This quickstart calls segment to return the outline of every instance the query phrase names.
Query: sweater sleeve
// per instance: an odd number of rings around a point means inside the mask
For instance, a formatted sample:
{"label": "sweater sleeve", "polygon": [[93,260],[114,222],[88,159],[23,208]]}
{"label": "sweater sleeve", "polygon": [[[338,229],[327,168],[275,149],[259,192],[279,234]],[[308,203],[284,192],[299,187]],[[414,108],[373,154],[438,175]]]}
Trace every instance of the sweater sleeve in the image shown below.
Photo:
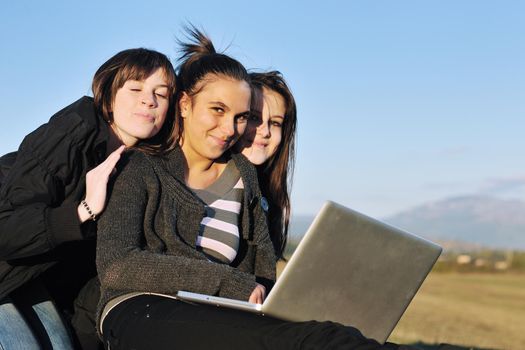
{"label": "sweater sleeve", "polygon": [[[140,153],[135,153],[129,160],[115,181],[108,204],[98,226],[97,251],[97,267],[102,288],[115,291],[150,292],[172,294],[182,290],[247,300],[256,285],[255,276],[241,271],[230,266],[209,261],[199,252],[179,241],[175,233],[176,213],[163,213],[159,208],[163,202],[159,196],[165,189],[156,173]],[[166,232],[150,232],[157,230],[167,230],[173,239],[163,243],[172,247],[162,249],[159,245],[159,237],[166,236]],[[158,224],[157,220],[164,220],[173,224],[168,227]],[[173,215],[173,218],[158,219],[161,215]],[[148,213],[155,213],[150,220]]]}
{"label": "sweater sleeve", "polygon": [[[0,193],[0,259],[5,260],[27,257],[45,253],[51,250],[63,242],[83,239],[83,233],[77,212],[78,203],[64,201],[65,188],[69,177],[78,171],[75,159],[77,149],[71,138],[67,134],[66,130],[58,128],[56,124],[49,123],[42,126],[26,137],[19,148],[15,162],[4,180]],[[68,127],[80,127],[81,120],[72,116],[68,122]]]}
{"label": "sweater sleeve", "polygon": [[276,263],[277,259],[275,254],[275,250],[269,234],[266,215],[259,201],[255,206],[254,211],[254,222],[255,220],[254,230],[256,241],[255,273],[260,283],[262,283],[267,289],[272,287],[276,277]]}

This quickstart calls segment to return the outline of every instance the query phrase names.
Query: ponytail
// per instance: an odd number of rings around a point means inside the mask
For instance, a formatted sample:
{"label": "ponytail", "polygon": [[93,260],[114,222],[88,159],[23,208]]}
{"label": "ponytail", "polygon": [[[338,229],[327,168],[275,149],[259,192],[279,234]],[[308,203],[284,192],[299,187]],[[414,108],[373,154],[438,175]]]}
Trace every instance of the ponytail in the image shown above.
{"label": "ponytail", "polygon": [[[210,38],[200,30],[191,25],[185,28],[187,41],[177,41],[181,48],[181,54],[178,60],[179,64],[177,68],[178,78],[177,95],[178,102],[184,92],[192,99],[201,91],[209,80],[218,77],[223,77],[238,81],[246,81],[249,85],[250,81],[249,74],[243,65],[238,61],[223,53],[217,52]],[[174,133],[173,142],[168,149],[173,149],[178,144],[183,133],[183,124],[180,113],[180,107],[177,103],[176,122]]]}
{"label": "ponytail", "polygon": [[188,27],[190,28],[186,28],[190,42],[183,42],[179,41],[179,45],[183,48],[181,50],[182,54],[179,58],[179,61],[183,61],[187,65],[192,63],[201,56],[213,54],[217,53],[213,44],[209,38],[205,34],[201,32],[197,29],[193,27]]}

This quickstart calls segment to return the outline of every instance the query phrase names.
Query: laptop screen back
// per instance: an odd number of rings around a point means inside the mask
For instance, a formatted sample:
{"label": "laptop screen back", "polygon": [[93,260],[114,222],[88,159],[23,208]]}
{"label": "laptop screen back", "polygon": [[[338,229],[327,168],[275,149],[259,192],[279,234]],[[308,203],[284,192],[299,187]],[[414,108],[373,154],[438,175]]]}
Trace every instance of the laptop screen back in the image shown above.
{"label": "laptop screen back", "polygon": [[272,316],[295,321],[318,320],[329,320],[356,327],[366,336],[383,343],[388,337],[439,256],[442,249],[438,245],[332,202],[327,202],[320,212],[303,238],[263,306],[263,312]]}

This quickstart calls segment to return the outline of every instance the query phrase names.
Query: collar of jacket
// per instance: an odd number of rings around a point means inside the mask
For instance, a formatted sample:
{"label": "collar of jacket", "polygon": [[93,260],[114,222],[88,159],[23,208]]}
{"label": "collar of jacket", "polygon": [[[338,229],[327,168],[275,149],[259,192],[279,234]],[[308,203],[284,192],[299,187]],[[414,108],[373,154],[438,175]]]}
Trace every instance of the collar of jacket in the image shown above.
{"label": "collar of jacket", "polygon": [[93,149],[96,155],[97,160],[97,164],[106,159],[107,144],[109,139],[109,125],[100,114],[98,114],[95,107],[93,98],[88,96],[84,96],[74,103],[78,112],[78,114],[89,127],[90,129],[98,131],[93,142]]}
{"label": "collar of jacket", "polygon": [[[244,190],[249,201],[251,203],[257,194],[258,184],[258,180],[255,167],[248,161],[246,157],[239,153],[233,153],[228,151],[227,156],[231,156],[235,163],[241,175],[245,186]],[[163,157],[163,162],[165,167],[172,176],[182,183],[185,183],[185,170],[186,160],[180,147],[177,147]]]}
{"label": "collar of jacket", "polygon": [[[204,203],[185,185],[185,176],[186,160],[180,147],[177,147],[162,157],[157,158],[164,168],[178,184],[176,194],[186,205],[204,208]],[[228,151],[228,155],[233,159],[239,171],[244,183],[244,192],[245,208],[250,210],[256,205],[261,196],[258,181],[257,173],[254,165],[250,163],[246,157],[239,153],[232,153]],[[247,239],[251,239],[250,234],[250,230],[243,229],[243,236]],[[249,215],[246,211],[244,215]]]}

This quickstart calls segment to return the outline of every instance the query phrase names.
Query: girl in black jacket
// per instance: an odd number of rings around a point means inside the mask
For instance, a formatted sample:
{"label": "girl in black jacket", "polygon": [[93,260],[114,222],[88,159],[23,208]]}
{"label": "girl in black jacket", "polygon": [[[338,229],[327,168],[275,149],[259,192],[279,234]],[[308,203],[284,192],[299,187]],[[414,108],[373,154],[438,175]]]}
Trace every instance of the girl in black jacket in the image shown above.
{"label": "girl in black jacket", "polygon": [[105,207],[107,182],[125,147],[137,146],[149,151],[161,149],[172,135],[173,117],[173,98],[176,86],[174,69],[166,56],[155,51],[144,49],[130,49],[118,53],[102,65],[95,74],[92,87],[94,97],[83,97],[54,115],[49,122],[25,137],[16,155],[16,160],[2,182],[0,193],[0,347],[11,349],[25,349],[38,348],[38,342],[45,348],[68,349],[72,346],[51,300],[61,309],[71,310],[73,301],[82,286],[95,275],[95,249],[96,220]]}

